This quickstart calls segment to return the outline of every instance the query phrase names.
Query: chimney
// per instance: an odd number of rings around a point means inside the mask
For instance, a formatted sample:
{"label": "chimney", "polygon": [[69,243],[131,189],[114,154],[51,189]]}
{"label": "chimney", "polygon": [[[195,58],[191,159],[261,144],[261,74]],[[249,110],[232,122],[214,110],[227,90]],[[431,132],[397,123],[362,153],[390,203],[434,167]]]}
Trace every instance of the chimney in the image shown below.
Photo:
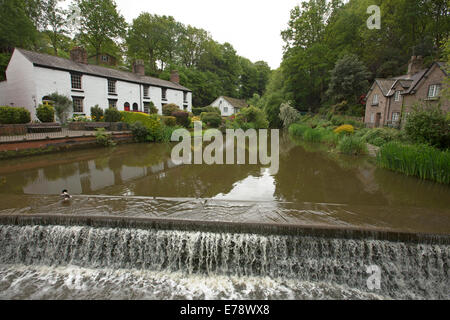
{"label": "chimney", "polygon": [[175,83],[179,84],[180,78],[179,79],[179,74],[177,70],[172,70],[174,71],[171,71],[170,81]]}
{"label": "chimney", "polygon": [[75,62],[79,63],[88,64],[87,58],[87,54],[86,50],[82,47],[74,47],[70,52],[70,59]]}
{"label": "chimney", "polygon": [[411,76],[415,74],[423,69],[423,57],[421,56],[412,56],[408,66],[408,76]]}
{"label": "chimney", "polygon": [[145,74],[145,66],[144,61],[139,59],[134,62],[132,66],[133,73],[135,73],[139,75],[144,76]]}

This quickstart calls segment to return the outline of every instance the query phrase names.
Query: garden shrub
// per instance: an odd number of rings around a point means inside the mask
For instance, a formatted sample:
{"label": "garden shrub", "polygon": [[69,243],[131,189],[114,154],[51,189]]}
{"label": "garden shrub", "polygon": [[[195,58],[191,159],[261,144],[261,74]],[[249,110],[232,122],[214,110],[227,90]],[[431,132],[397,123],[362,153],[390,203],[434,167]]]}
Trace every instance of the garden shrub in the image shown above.
{"label": "garden shrub", "polygon": [[222,117],[218,114],[215,112],[203,112],[201,115],[201,121],[205,123],[208,127],[217,128],[221,125],[222,121]]}
{"label": "garden shrub", "polygon": [[310,127],[304,124],[294,123],[296,124],[292,124],[289,128],[289,133],[294,136],[301,137],[303,137],[304,132],[309,129],[310,129]]}
{"label": "garden shrub", "polygon": [[344,136],[339,142],[337,146],[337,150],[341,153],[349,155],[357,155],[366,154],[367,152],[367,147],[365,142],[360,138],[353,136]]}
{"label": "garden shrub", "polygon": [[149,108],[150,115],[151,114],[158,114],[158,109],[155,105],[154,107],[154,104],[151,104]]}
{"label": "garden shrub", "polygon": [[36,110],[36,115],[39,120],[43,123],[50,123],[54,122],[55,115],[55,111],[53,107],[49,105],[40,105]]}
{"label": "garden shrub", "polygon": [[106,109],[104,113],[104,118],[105,122],[120,122],[122,118],[121,112],[114,108],[108,108],[110,109]]}
{"label": "garden shrub", "polygon": [[303,139],[310,142],[320,142],[322,137],[322,135],[321,130],[317,129],[309,128],[303,132]]}
{"label": "garden shrub", "polygon": [[93,107],[91,107],[91,119],[96,122],[98,122],[103,121],[104,117],[104,110],[97,105]]}
{"label": "garden shrub", "polygon": [[296,122],[300,119],[300,114],[297,110],[292,107],[291,107],[289,103],[282,103],[280,107],[280,113],[279,117],[283,123],[283,124],[285,128],[289,128],[290,125]]}
{"label": "garden shrub", "polygon": [[31,122],[31,115],[29,111],[24,108],[15,107],[3,106],[1,107],[0,108],[0,123],[3,124],[26,124]]}
{"label": "garden shrub", "polygon": [[[159,120],[158,115],[149,115],[144,113],[136,112],[127,112],[123,111],[122,113],[123,122],[127,123],[132,126],[134,124],[138,122],[141,124],[137,126],[141,126],[145,127],[148,131],[147,140],[143,141],[158,141],[158,137],[160,136],[160,132],[162,128],[162,124]],[[139,130],[136,131],[139,133]]]}
{"label": "garden shrub", "polygon": [[263,110],[252,106],[246,108],[242,108],[236,116],[235,120],[241,128],[246,129],[250,128],[259,129],[265,129],[269,127],[269,123]]}
{"label": "garden shrub", "polygon": [[176,130],[181,128],[183,127],[177,126],[169,126],[163,125],[160,134],[159,141],[164,142],[171,142],[172,133]]}
{"label": "garden shrub", "polygon": [[345,133],[343,134],[353,134],[354,132],[354,127],[351,125],[342,125],[340,126],[333,131],[337,134]]}
{"label": "garden shrub", "polygon": [[437,106],[433,107],[422,107],[418,105],[413,107],[412,111],[408,116],[404,128],[407,136],[413,141],[417,143],[426,143],[441,149],[445,149],[450,148],[450,120],[446,118],[446,114]]}
{"label": "garden shrub", "polygon": [[177,124],[186,128],[189,128],[191,121],[189,117],[189,113],[185,111],[176,111],[172,113],[172,116],[176,118],[176,122]]}
{"label": "garden shrub", "polygon": [[207,112],[214,112],[219,114],[220,116],[221,114],[221,112],[219,108],[218,107],[209,106],[205,107],[197,108],[193,107],[192,110],[193,115],[198,116],[202,114],[200,113]]}
{"label": "garden shrub", "polygon": [[103,146],[108,147],[114,146],[117,144],[113,141],[112,136],[113,135],[106,133],[106,132],[105,128],[97,128],[95,134],[97,143]]}
{"label": "garden shrub", "polygon": [[389,142],[394,141],[405,141],[406,139],[404,132],[396,129],[388,128],[374,128],[366,131],[362,138],[366,142],[379,147]]}
{"label": "garden shrub", "polygon": [[172,114],[173,112],[180,111],[180,107],[175,104],[167,104],[162,107],[162,114],[165,116],[172,116]]}
{"label": "garden shrub", "polygon": [[173,127],[176,126],[176,117],[172,116],[164,116],[160,118],[163,120],[162,121],[165,126]]}
{"label": "garden shrub", "polygon": [[131,131],[134,137],[135,141],[140,142],[145,142],[149,140],[149,137],[150,133],[149,129],[144,126],[141,121],[137,121],[132,124],[131,125]]}

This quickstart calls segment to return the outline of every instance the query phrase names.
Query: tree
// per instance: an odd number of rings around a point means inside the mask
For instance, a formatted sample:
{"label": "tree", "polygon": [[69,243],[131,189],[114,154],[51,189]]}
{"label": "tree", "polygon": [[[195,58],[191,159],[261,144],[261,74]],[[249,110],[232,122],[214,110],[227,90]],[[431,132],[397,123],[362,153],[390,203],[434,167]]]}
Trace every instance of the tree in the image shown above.
{"label": "tree", "polygon": [[67,34],[66,19],[68,12],[64,10],[58,6],[61,0],[48,0],[43,2],[43,18],[48,37],[53,48],[55,56],[58,54],[58,48],[60,48],[65,35]]}
{"label": "tree", "polygon": [[83,43],[91,45],[94,49],[97,57],[97,64],[99,64],[99,56],[102,51],[104,44],[109,40],[111,41],[124,35],[126,26],[126,22],[122,15],[118,12],[116,4],[114,0],[77,0],[80,11],[80,26],[81,40]]}
{"label": "tree", "polygon": [[356,55],[350,54],[337,61],[335,66],[331,73],[331,77],[327,93],[334,101],[339,102],[345,100],[352,104],[357,102],[357,98],[367,91],[369,84],[368,80],[370,75],[366,68]]}
{"label": "tree", "polygon": [[290,106],[290,105],[289,101],[288,103],[282,103],[280,107],[280,112],[279,117],[283,123],[283,124],[285,128],[289,128],[290,125],[296,122],[300,119],[300,114],[297,110]]}
{"label": "tree", "polygon": [[55,92],[48,96],[49,98],[53,103],[53,107],[55,111],[55,113],[58,119],[62,124],[66,122],[67,120],[68,113],[71,108],[73,105],[72,101],[69,97],[62,95],[59,94]]}

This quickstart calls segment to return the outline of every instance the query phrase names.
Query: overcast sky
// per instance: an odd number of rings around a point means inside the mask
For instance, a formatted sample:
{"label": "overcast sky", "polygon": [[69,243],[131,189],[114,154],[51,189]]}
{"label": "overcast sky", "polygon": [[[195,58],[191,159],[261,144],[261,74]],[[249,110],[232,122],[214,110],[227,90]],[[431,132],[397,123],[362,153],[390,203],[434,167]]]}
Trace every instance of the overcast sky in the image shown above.
{"label": "overcast sky", "polygon": [[190,24],[195,27],[204,29],[209,32],[214,40],[220,43],[229,42],[235,49],[238,55],[248,58],[253,62],[261,60],[266,61],[272,69],[278,68],[281,62],[283,42],[280,33],[287,25],[291,9],[302,1],[296,0],[116,0],[120,12],[130,24],[143,10],[153,14],[173,16],[178,21],[186,25]]}

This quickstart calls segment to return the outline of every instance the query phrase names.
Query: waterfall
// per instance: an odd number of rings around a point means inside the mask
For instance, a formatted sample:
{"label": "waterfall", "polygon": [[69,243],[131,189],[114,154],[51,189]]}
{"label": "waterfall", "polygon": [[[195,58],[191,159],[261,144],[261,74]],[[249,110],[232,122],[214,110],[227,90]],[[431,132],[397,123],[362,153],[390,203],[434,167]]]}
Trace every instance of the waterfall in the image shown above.
{"label": "waterfall", "polygon": [[[367,292],[368,266],[374,265],[379,267],[381,276],[380,291],[384,296],[392,298],[407,298],[446,299],[450,298],[448,290],[450,275],[449,236],[402,234],[385,232],[291,227],[287,226],[253,226],[258,232],[249,232],[250,226],[234,224],[209,223],[200,231],[184,220],[178,223],[166,221],[166,228],[154,227],[164,222],[154,222],[144,228],[144,221],[110,220],[93,219],[83,225],[78,218],[66,218],[67,224],[55,224],[56,220],[49,217],[40,219],[28,217],[2,217],[0,228],[0,265],[51,266],[75,266],[100,270],[107,269],[118,270],[127,269],[169,273],[180,273],[186,276],[201,275],[207,277],[243,277],[281,279],[344,286]],[[190,226],[180,230],[175,227],[179,225]],[[64,218],[58,217],[61,223]]]}

